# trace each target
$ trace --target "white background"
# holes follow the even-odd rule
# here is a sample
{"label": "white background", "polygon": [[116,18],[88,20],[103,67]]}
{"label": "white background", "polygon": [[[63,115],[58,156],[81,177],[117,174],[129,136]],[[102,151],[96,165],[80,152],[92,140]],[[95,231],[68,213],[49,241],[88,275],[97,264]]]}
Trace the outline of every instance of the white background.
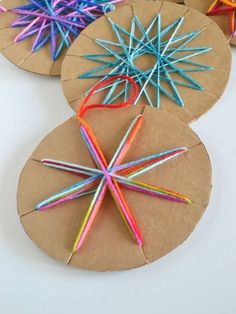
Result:
{"label": "white background", "polygon": [[193,233],[183,245],[158,261],[145,267],[129,271],[108,273],[96,273],[68,267],[52,259],[39,250],[26,235],[18,219],[16,207],[16,197],[17,183],[22,167],[38,143],[52,130],[73,114],[64,97],[60,85],[59,79],[43,77],[22,71],[0,56],[0,181],[0,314],[63,314],[68,313],[95,314],[142,314],[236,314],[236,308],[236,140],[236,51],[234,51],[232,73],[229,84],[223,97],[212,110],[197,121],[192,126],[204,143],[211,157],[213,168],[213,190],[209,206],[203,218]]}

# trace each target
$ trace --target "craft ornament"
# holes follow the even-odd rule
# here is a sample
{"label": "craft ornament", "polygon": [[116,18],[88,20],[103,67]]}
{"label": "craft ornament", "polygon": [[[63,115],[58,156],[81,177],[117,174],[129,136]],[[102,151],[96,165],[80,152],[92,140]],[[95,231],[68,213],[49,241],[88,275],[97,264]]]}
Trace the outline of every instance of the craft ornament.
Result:
{"label": "craft ornament", "polygon": [[[157,14],[151,22],[149,26],[145,29],[136,14],[132,19],[129,33],[128,32],[110,19],[111,27],[117,38],[117,42],[113,42],[104,40],[97,39],[96,43],[105,49],[103,54],[93,54],[83,56],[85,59],[94,61],[101,65],[79,76],[83,79],[94,78],[98,78],[102,81],[107,78],[121,74],[126,74],[133,78],[140,86],[140,91],[134,103],[138,102],[143,93],[150,106],[160,108],[160,94],[164,95],[180,106],[184,107],[184,102],[178,89],[180,85],[188,88],[203,91],[204,87],[191,77],[191,73],[196,72],[213,70],[213,67],[196,62],[192,60],[196,56],[206,53],[212,49],[209,47],[197,47],[189,46],[193,40],[200,35],[201,31],[188,32],[181,35],[176,35],[184,22],[184,17],[179,18],[166,27],[162,28],[161,18],[161,14]],[[117,88],[121,81],[115,82],[108,87],[108,91],[103,103],[114,103],[121,95],[127,100],[127,87],[117,93]],[[138,69],[134,61],[144,55],[150,55],[155,58],[155,62],[152,68],[146,69]],[[150,85],[155,88],[156,96],[155,102],[151,101],[147,88]],[[138,32],[142,33],[138,39],[134,34]],[[167,87],[163,87],[163,82],[167,82]],[[152,37],[149,33],[153,33]],[[125,38],[128,37],[128,42]]]}
{"label": "craft ornament", "polygon": [[133,80],[126,76],[113,77],[95,85],[83,103],[78,114],[78,118],[83,139],[92,156],[96,168],[90,168],[83,165],[76,165],[62,161],[43,159],[42,161],[45,165],[72,173],[85,175],[87,178],[79,182],[50,197],[36,205],[34,210],[41,210],[50,208],[67,201],[90,194],[94,195],[83,222],[75,241],[69,261],[74,253],[78,252],[84,240],[99,210],[108,188],[128,228],[139,246],[143,247],[143,238],[131,209],[128,206],[121,190],[122,187],[142,193],[171,201],[182,203],[192,203],[187,197],[176,192],[168,190],[162,187],[147,184],[133,179],[139,175],[148,171],[186,152],[188,148],[182,147],[176,148],[135,160],[125,164],[121,164],[126,154],[131,147],[137,133],[142,125],[143,118],[141,113],[131,123],[117,149],[110,163],[108,163],[100,147],[93,131],[84,119],[84,115],[88,110],[97,108],[104,109],[104,105],[91,105],[86,107],[87,103],[94,92],[116,80],[122,79],[130,82],[135,91],[132,97],[125,103],[118,105],[110,105],[107,107],[111,109],[124,107],[133,103],[137,96],[138,92],[137,86]]}
{"label": "craft ornament", "polygon": [[[125,269],[143,265],[167,253],[182,242],[187,236],[200,218],[208,201],[210,190],[209,160],[202,145],[187,126],[164,112],[160,112],[143,105],[130,108],[124,108],[134,101],[137,95],[137,86],[133,80],[125,76],[117,76],[97,84],[85,99],[78,112],[76,125],[74,119],[66,123],[71,128],[80,129],[82,139],[89,152],[90,158],[84,156],[84,162],[77,162],[69,152],[74,151],[76,155],[85,154],[81,145],[78,150],[70,145],[78,143],[77,135],[74,139],[70,131],[55,138],[50,145],[43,141],[39,149],[39,153],[35,152],[26,166],[21,176],[18,192],[18,205],[22,223],[30,237],[49,254],[69,264],[96,270],[106,270]],[[97,90],[112,82],[116,79],[126,79],[134,85],[134,91],[125,103],[106,105],[86,105],[90,97]],[[110,122],[102,123],[109,110],[114,117],[111,124],[113,135],[106,130]],[[158,140],[148,139],[147,134],[153,137],[154,133],[150,129],[154,124],[158,129]],[[183,194],[178,193],[179,176],[183,181]],[[155,150],[156,143],[165,141],[165,136],[169,142]],[[99,120],[96,128],[90,118],[97,120],[99,109]],[[70,183],[70,179],[79,176],[83,178]],[[179,141],[181,133],[189,139]],[[65,141],[66,147],[58,143],[58,139]],[[108,147],[106,138],[109,133],[111,136]],[[121,218],[112,216],[117,212],[117,208]],[[165,182],[157,186],[153,182],[160,181]],[[55,179],[55,175],[62,176],[63,180]],[[201,159],[201,170],[196,168]],[[170,133],[174,128],[175,134],[170,138]],[[197,170],[194,180],[190,177],[196,172],[192,168]],[[116,143],[116,149],[111,148],[111,144]],[[60,220],[62,209],[65,216]],[[177,167],[181,174],[173,170]],[[168,189],[171,185],[175,187],[173,190]],[[151,116],[157,123],[150,121]],[[178,145],[181,141],[187,145]],[[190,178],[182,174],[187,172]],[[71,216],[72,208],[75,216]],[[134,239],[128,234],[127,228]],[[31,211],[28,205],[32,204]],[[140,139],[145,142],[140,144]]]}
{"label": "craft ornament", "polygon": [[[7,4],[5,29],[9,28],[18,29],[14,37],[10,36],[10,29],[9,31],[9,35],[13,40],[15,44],[26,41],[25,45],[29,48],[28,55],[30,55],[42,49],[50,50],[46,57],[54,63],[61,55],[63,56],[67,50],[83,29],[84,29],[92,22],[106,13],[115,9],[115,5],[123,0],[47,0],[31,0],[23,1],[17,1],[23,5],[11,7],[11,2]],[[33,64],[31,70],[43,74],[47,74],[48,69],[43,72],[35,70]],[[16,49],[21,49],[21,47],[16,45]],[[59,75],[61,73],[56,72],[55,75]],[[0,33],[0,43],[1,41],[1,31]],[[6,34],[4,32],[2,36]]]}
{"label": "craft ornament", "polygon": [[115,0],[111,1],[103,0],[98,1],[96,0],[73,0],[69,1],[63,0],[54,0],[50,1],[46,0],[30,0],[29,4],[14,8],[12,12],[20,16],[12,25],[12,27],[19,27],[23,29],[15,39],[15,43],[24,40],[34,35],[36,36],[32,49],[32,52],[36,51],[45,45],[50,41],[52,54],[52,59],[56,60],[64,47],[69,48],[74,40],[85,27],[109,10],[113,10],[115,8],[111,4],[119,2],[122,0]]}
{"label": "craft ornament", "polygon": [[[231,63],[231,54],[229,46],[222,33],[210,19],[195,11],[181,5],[165,2],[144,2],[140,1],[124,8],[119,8],[91,24],[87,29],[83,31],[68,51],[63,64],[62,73],[62,84],[65,96],[74,110],[78,110],[78,105],[82,97],[87,94],[91,87],[96,83],[112,76],[122,74],[132,77],[141,88],[135,104],[141,99],[147,104],[158,109],[164,109],[188,123],[196,119],[209,109],[221,96],[228,81]],[[127,100],[127,86],[120,87],[123,82],[119,80],[102,89],[99,94],[97,101],[105,104]]]}

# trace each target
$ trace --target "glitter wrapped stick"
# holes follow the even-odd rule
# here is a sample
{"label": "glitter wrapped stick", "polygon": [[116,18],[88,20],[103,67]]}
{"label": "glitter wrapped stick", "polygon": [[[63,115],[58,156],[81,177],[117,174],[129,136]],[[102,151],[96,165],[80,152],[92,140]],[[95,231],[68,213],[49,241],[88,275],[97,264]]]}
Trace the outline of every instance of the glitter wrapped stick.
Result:
{"label": "glitter wrapped stick", "polygon": [[[142,235],[134,216],[126,201],[122,192],[121,187],[141,193],[166,200],[181,203],[192,203],[186,196],[164,188],[134,180],[135,177],[167,162],[172,159],[185,153],[187,149],[183,147],[173,149],[145,157],[123,164],[122,162],[127,153],[130,149],[135,138],[142,125],[143,118],[142,113],[133,119],[110,162],[108,163],[99,145],[95,135],[92,130],[83,117],[88,110],[95,108],[104,108],[104,105],[95,105],[85,106],[94,91],[117,79],[125,79],[131,82],[137,88],[137,86],[131,78],[124,76],[117,76],[109,79],[101,83],[97,84],[86,98],[78,114],[78,119],[81,125],[81,133],[84,141],[96,166],[95,168],[63,161],[48,159],[43,159],[42,163],[46,166],[54,168],[84,177],[84,179],[73,185],[39,203],[35,206],[34,210],[43,210],[85,195],[93,195],[92,200],[77,236],[72,251],[72,255],[80,249],[84,241],[101,206],[103,200],[107,192],[110,192],[128,229],[138,244],[142,246],[143,242]],[[126,103],[115,105],[109,105],[108,108],[117,108],[126,106],[132,103],[137,95],[137,90],[136,91]]]}
{"label": "glitter wrapped stick", "polygon": [[[138,17],[134,15],[131,21],[130,30],[125,29],[118,24],[109,19],[111,30],[114,34],[116,41],[110,41],[102,39],[96,39],[95,41],[105,53],[89,54],[82,56],[86,59],[99,64],[98,66],[81,75],[80,79],[98,78],[102,81],[109,77],[115,76],[120,74],[129,75],[141,87],[134,104],[137,103],[143,94],[150,106],[160,108],[161,104],[161,95],[167,97],[179,106],[184,108],[184,101],[178,87],[182,87],[201,91],[205,88],[192,77],[190,73],[213,70],[213,67],[195,61],[197,57],[210,51],[211,47],[193,46],[192,41],[200,35],[203,30],[196,31],[180,34],[182,25],[185,23],[185,17],[181,17],[166,27],[162,27],[161,14],[157,14],[145,29]],[[122,80],[118,80],[107,86],[102,88],[107,91],[103,103],[105,104],[115,102],[120,96],[126,101],[128,90],[127,85],[121,90],[117,88],[122,82]],[[141,69],[135,63],[140,57],[150,55],[154,58],[154,63],[152,67],[147,69]],[[155,99],[151,99],[149,90],[151,86],[155,91]]]}
{"label": "glitter wrapped stick", "polygon": [[32,47],[32,52],[36,51],[50,42],[52,59],[56,60],[62,51],[64,47],[69,48],[72,43],[82,30],[88,26],[92,22],[101,16],[106,12],[114,9],[113,3],[114,4],[123,0],[59,0],[29,0],[29,3],[12,9],[12,12],[20,16],[12,23],[12,27],[19,27],[24,29],[15,37],[15,43],[24,40],[32,36],[36,36]]}
{"label": "glitter wrapped stick", "polygon": [[236,15],[235,17],[236,10],[236,2],[233,0],[215,0],[210,7],[207,12],[207,15],[211,16],[218,15],[222,15],[226,14],[229,15],[230,25],[230,34],[233,36],[235,36],[236,32]]}

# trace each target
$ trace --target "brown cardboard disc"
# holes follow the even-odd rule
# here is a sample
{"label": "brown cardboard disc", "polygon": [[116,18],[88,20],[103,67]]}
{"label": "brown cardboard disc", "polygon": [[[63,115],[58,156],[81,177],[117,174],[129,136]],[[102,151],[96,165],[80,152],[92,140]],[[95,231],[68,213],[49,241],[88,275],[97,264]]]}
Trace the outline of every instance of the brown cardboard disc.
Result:
{"label": "brown cardboard disc", "polygon": [[[61,72],[61,66],[67,49],[65,48],[55,62],[52,59],[51,54],[50,43],[42,47],[36,52],[32,52],[32,45],[35,37],[16,43],[14,42],[15,38],[20,32],[22,28],[11,28],[10,26],[13,21],[15,21],[18,15],[15,14],[10,11],[14,8],[21,5],[27,4],[30,2],[26,0],[0,0],[0,4],[8,11],[1,13],[0,18],[0,52],[9,60],[16,65],[22,69],[39,74],[45,75],[56,76],[60,76]],[[122,6],[126,5],[126,0],[122,3],[118,3],[117,6]]]}
{"label": "brown cardboard disc", "polygon": [[[144,238],[144,245],[142,250],[132,238],[119,214],[115,204],[108,192],[92,227],[80,251],[74,254],[70,261],[70,265],[98,271],[120,270],[138,267],[154,261],[171,251],[183,242],[191,233],[200,219],[208,204],[211,188],[211,167],[209,157],[203,144],[194,132],[183,122],[163,110],[158,111],[143,104],[133,107],[111,110],[107,109],[101,110],[96,109],[88,113],[86,119],[96,134],[98,142],[109,162],[131,122],[139,113],[143,112],[144,121],[123,163],[146,156],[178,147],[187,147],[188,151],[182,155],[141,175],[136,179],[143,182],[164,187],[186,195],[191,200],[193,204],[181,204],[163,200],[132,191],[122,189],[128,204],[135,216]],[[18,189],[18,210],[21,222],[27,234],[46,253],[58,260],[66,262],[70,255],[74,240],[90,203],[91,195],[65,203],[44,211],[31,211],[37,203],[65,188],[81,180],[82,178],[57,169],[48,168],[39,161],[44,158],[48,158],[82,164],[88,166],[94,166],[90,155],[81,137],[78,119],[73,117],[54,130],[40,143],[27,162],[20,177]]]}
{"label": "brown cardboard disc", "polygon": [[[227,39],[229,40],[230,44],[235,46],[236,44],[236,37],[232,37],[229,32],[230,28],[229,16],[226,14],[227,15],[208,16],[216,23],[217,23],[224,33]],[[185,0],[185,5],[187,5],[187,6],[195,9],[204,14],[206,14],[213,2],[213,0]]]}
{"label": "brown cardboard disc", "polygon": [[[181,86],[177,86],[180,94],[184,101],[185,106],[181,107],[164,95],[161,95],[161,101],[160,108],[166,110],[187,123],[189,123],[198,118],[212,107],[222,95],[228,81],[231,65],[231,51],[228,43],[219,27],[206,16],[194,10],[181,5],[168,2],[156,1],[137,1],[130,5],[107,14],[98,20],[89,25],[87,29],[83,31],[73,44],[68,51],[63,63],[62,70],[62,85],[66,99],[76,112],[84,95],[99,79],[81,79],[80,76],[86,72],[98,66],[98,63],[81,57],[87,54],[105,53],[105,50],[94,41],[98,38],[118,42],[111,28],[108,17],[121,26],[129,30],[131,21],[134,14],[140,19],[145,28],[147,27],[155,16],[161,11],[162,17],[162,26],[165,27],[177,19],[184,16],[185,21],[177,34],[183,34],[194,31],[202,30],[198,37],[193,40],[190,47],[209,47],[213,50],[195,57],[191,60],[214,67],[214,71],[203,71],[191,73],[190,76],[198,81],[203,87],[204,91],[195,90]],[[148,92],[152,99],[156,99],[156,91],[154,87],[149,87]],[[146,68],[152,64],[149,60],[150,54],[147,58],[142,60],[143,64]],[[148,104],[144,97],[142,99]]]}

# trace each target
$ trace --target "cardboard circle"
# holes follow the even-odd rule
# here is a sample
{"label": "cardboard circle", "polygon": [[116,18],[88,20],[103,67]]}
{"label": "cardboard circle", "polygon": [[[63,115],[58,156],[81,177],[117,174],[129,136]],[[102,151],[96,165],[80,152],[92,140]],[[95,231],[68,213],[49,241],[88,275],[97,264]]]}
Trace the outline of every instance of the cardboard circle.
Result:
{"label": "cardboard circle", "polygon": [[[205,91],[201,91],[181,86],[178,87],[179,92],[185,103],[184,107],[179,106],[169,98],[162,94],[160,108],[164,109],[187,123],[189,123],[198,118],[212,107],[222,95],[228,81],[231,65],[231,53],[229,45],[222,32],[217,25],[204,15],[194,10],[181,5],[168,2],[152,1],[148,2],[142,1],[137,1],[124,8],[120,8],[106,15],[89,25],[87,29],[83,31],[73,44],[68,51],[63,63],[61,80],[64,93],[69,104],[76,112],[80,105],[81,99],[84,95],[99,79],[95,78],[87,79],[81,79],[80,76],[86,72],[98,66],[98,62],[86,59],[81,56],[88,54],[104,53],[107,52],[94,41],[98,38],[117,42],[117,38],[112,32],[110,23],[108,18],[129,31],[131,19],[135,14],[146,28],[155,16],[160,12],[162,20],[162,26],[165,27],[177,19],[184,16],[185,20],[177,34],[183,34],[189,32],[202,30],[198,37],[194,38],[190,46],[205,47],[211,47],[212,50],[197,56],[191,60],[214,67],[214,71],[203,71],[191,73],[191,77],[197,80],[203,87]],[[156,95],[156,91],[154,87],[149,87],[148,92],[151,98],[155,99]],[[143,96],[140,98],[148,104]]]}
{"label": "cardboard circle", "polygon": [[[159,166],[137,177],[139,181],[167,188],[185,195],[191,200],[193,204],[182,204],[156,198],[133,191],[122,189],[128,204],[136,218],[144,239],[144,245],[142,249],[135,242],[128,231],[108,191],[92,227],[80,251],[74,254],[70,261],[70,265],[98,271],[122,270],[141,266],[154,261],[171,251],[179,245],[189,236],[200,219],[208,204],[211,188],[211,165],[206,149],[195,133],[183,122],[163,110],[158,111],[143,104],[135,107],[111,110],[94,110],[88,113],[86,120],[94,131],[107,160],[110,160],[132,120],[143,111],[144,121],[123,163],[178,147],[187,147],[188,151],[182,155]],[[78,120],[74,116],[54,130],[40,143],[27,162],[20,177],[18,189],[18,211],[22,225],[29,236],[44,252],[58,260],[66,262],[70,255],[74,240],[91,201],[91,195],[67,202],[50,209],[42,211],[30,211],[37,203],[82,179],[75,175],[56,169],[46,167],[39,161],[45,158],[60,160],[94,167],[91,157],[82,139]]]}
{"label": "cardboard circle", "polygon": [[[0,51],[7,59],[20,68],[31,72],[43,75],[56,76],[61,76],[61,70],[62,62],[68,49],[64,48],[58,58],[54,62],[51,56],[51,52],[50,43],[46,44],[37,51],[32,53],[32,47],[35,37],[36,36],[32,36],[32,37],[17,43],[14,42],[15,38],[20,32],[22,29],[18,27],[16,28],[10,28],[11,23],[15,21],[18,15],[10,11],[14,8],[25,4],[29,4],[29,1],[25,0],[0,0],[0,4],[8,11],[2,12],[0,16]],[[125,0],[123,3],[118,3],[117,6],[122,6],[126,4]]]}
{"label": "cardboard circle", "polygon": [[[226,37],[230,44],[236,46],[236,37],[233,37],[231,36],[229,31],[230,27],[229,20],[229,16],[227,15],[219,15],[215,16],[208,16],[216,23],[217,23],[224,33]],[[204,14],[206,14],[211,5],[213,4],[213,0],[196,0],[198,1],[192,0],[185,0],[185,5],[189,7],[193,8]]]}

